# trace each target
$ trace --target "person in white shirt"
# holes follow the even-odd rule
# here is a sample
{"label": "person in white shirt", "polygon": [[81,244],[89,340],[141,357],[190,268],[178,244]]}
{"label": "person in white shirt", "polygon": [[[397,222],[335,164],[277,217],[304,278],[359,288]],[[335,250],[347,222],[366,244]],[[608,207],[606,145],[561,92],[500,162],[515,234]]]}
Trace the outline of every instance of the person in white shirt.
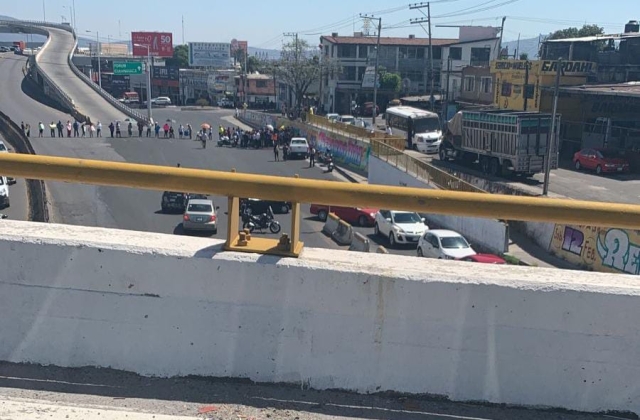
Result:
{"label": "person in white shirt", "polygon": [[387,126],[386,130],[386,134],[389,135],[393,135],[393,132],[391,127],[389,126]]}

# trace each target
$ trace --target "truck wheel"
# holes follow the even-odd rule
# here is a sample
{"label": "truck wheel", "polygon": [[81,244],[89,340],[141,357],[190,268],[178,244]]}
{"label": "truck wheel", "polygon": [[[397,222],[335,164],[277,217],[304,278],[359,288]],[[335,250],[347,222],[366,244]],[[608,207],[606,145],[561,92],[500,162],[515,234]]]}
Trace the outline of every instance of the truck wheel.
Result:
{"label": "truck wheel", "polygon": [[439,151],[439,159],[442,161],[446,162],[448,160],[446,154],[446,150],[442,148]]}

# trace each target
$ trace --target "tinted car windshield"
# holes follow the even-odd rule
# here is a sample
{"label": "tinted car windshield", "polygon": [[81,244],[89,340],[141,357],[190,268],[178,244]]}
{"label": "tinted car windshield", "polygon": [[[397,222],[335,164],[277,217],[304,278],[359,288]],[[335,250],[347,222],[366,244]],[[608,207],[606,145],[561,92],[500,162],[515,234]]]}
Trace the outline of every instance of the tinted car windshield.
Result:
{"label": "tinted car windshield", "polygon": [[414,129],[416,133],[434,132],[440,130],[440,123],[438,117],[428,117],[426,118],[416,119],[414,122]]}
{"label": "tinted car windshield", "polygon": [[469,245],[466,240],[462,237],[444,237],[440,239],[443,248],[448,249],[460,249],[469,248]]}
{"label": "tinted car windshield", "polygon": [[4,144],[0,144],[0,151],[6,151],[7,149],[5,145]]}
{"label": "tinted car windshield", "polygon": [[394,214],[394,219],[395,223],[421,223],[422,221],[420,217],[415,213],[398,213]]}
{"label": "tinted car windshield", "polygon": [[621,154],[615,151],[611,150],[600,150],[596,152],[600,158],[620,158]]}
{"label": "tinted car windshield", "polygon": [[304,144],[307,143],[303,140],[293,140],[292,139],[291,144]]}
{"label": "tinted car windshield", "polygon": [[208,204],[190,204],[187,211],[190,212],[198,212],[211,213],[212,211],[212,206]]}

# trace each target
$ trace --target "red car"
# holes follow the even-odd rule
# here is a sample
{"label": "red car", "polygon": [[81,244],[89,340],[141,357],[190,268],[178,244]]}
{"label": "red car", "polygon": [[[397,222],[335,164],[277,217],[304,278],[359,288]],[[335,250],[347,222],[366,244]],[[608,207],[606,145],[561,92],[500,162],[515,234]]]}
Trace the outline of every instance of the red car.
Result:
{"label": "red car", "polygon": [[310,209],[310,213],[317,216],[322,221],[326,221],[329,213],[334,213],[341,219],[351,224],[361,226],[373,226],[375,222],[375,215],[379,209],[358,208],[331,206],[312,204]]}
{"label": "red car", "polygon": [[588,148],[587,149],[583,149],[574,154],[573,161],[576,170],[585,169],[595,170],[597,174],[606,173],[618,173],[629,172],[629,162],[621,156],[619,152],[613,150]]}
{"label": "red car", "polygon": [[466,261],[471,262],[491,264],[506,264],[506,261],[502,258],[496,255],[490,254],[477,254],[468,256],[461,259],[461,261]]}

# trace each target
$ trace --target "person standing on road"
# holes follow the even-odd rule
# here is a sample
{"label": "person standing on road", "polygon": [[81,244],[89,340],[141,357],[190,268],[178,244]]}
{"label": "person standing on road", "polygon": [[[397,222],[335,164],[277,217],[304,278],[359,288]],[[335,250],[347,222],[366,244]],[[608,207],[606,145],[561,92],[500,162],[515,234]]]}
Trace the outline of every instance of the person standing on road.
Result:
{"label": "person standing on road", "polygon": [[102,123],[99,121],[98,120],[96,129],[97,137],[102,137]]}
{"label": "person standing on road", "polygon": [[308,167],[314,167],[315,165],[315,159],[316,151],[314,147],[310,145],[309,150],[309,158],[310,166]]}
{"label": "person standing on road", "polygon": [[116,136],[117,138],[121,138],[122,137],[121,132],[121,125],[120,121],[116,121]]}
{"label": "person standing on road", "polygon": [[181,123],[179,126],[178,132],[179,134],[179,139],[182,139],[185,131],[184,132],[184,127]]}
{"label": "person standing on road", "polygon": [[191,140],[192,138],[192,128],[190,124],[187,124],[187,128],[186,128],[188,132],[189,139]]}
{"label": "person standing on road", "polygon": [[50,137],[55,138],[56,130],[57,125],[56,127],[55,121],[54,123],[53,120],[49,126],[50,130]]}
{"label": "person standing on road", "polygon": [[82,122],[80,126],[81,128],[82,138],[85,138],[86,136],[87,124],[86,122]]}
{"label": "person standing on road", "polygon": [[78,137],[79,135],[79,124],[77,120],[73,122],[73,129],[74,137]]}
{"label": "person standing on road", "polygon": [[127,129],[128,133],[128,137],[132,137],[133,135],[133,126],[131,121],[129,121]]}
{"label": "person standing on road", "polygon": [[43,137],[44,129],[45,128],[43,123],[40,121],[38,125],[38,128],[39,132],[38,137]]}
{"label": "person standing on road", "polygon": [[154,128],[155,134],[155,138],[159,138],[160,137],[159,132],[160,134],[160,127],[159,123],[156,122]]}
{"label": "person standing on road", "polygon": [[393,132],[391,126],[388,125],[386,129],[386,134],[389,136],[393,135]]}
{"label": "person standing on road", "polygon": [[71,137],[72,125],[70,121],[68,120],[66,125],[67,135],[68,138]]}
{"label": "person standing on road", "polygon": [[277,144],[274,144],[273,148],[274,156],[275,161],[278,162],[279,160],[279,148]]}
{"label": "person standing on road", "polygon": [[94,124],[92,123],[91,122],[89,129],[89,134],[90,138],[93,138],[94,136],[95,131],[96,133],[96,128]]}
{"label": "person standing on road", "polygon": [[58,135],[59,138],[62,138],[63,136],[64,127],[62,122],[59,120],[56,127],[57,127]]}
{"label": "person standing on road", "polygon": [[26,131],[26,136],[29,137],[30,137],[30,124],[27,123],[25,127]]}
{"label": "person standing on road", "polygon": [[139,120],[137,123],[138,133],[138,137],[142,138],[143,132],[143,125]]}
{"label": "person standing on road", "polygon": [[25,133],[26,135],[25,126],[25,125],[23,121],[21,121],[21,129],[24,135]]}
{"label": "person standing on road", "polygon": [[115,137],[114,136],[114,134],[115,126],[113,122],[110,122],[109,126],[108,127],[110,131],[111,138]]}

